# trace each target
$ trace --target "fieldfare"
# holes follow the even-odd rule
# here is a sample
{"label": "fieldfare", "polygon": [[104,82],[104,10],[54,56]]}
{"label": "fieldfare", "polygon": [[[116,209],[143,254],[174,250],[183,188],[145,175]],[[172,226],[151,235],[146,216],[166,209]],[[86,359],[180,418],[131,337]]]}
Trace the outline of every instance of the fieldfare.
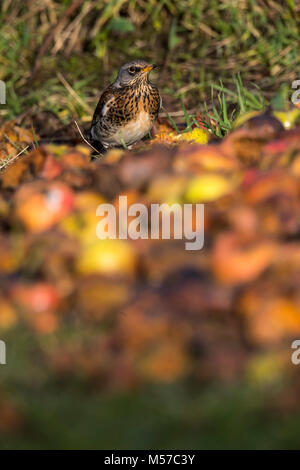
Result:
{"label": "fieldfare", "polygon": [[105,148],[117,146],[130,146],[140,140],[149,133],[158,115],[161,105],[161,98],[158,90],[149,80],[149,72],[157,66],[141,60],[135,60],[122,66],[114,83],[109,86],[102,94],[94,114],[90,132],[92,142],[100,143]]}

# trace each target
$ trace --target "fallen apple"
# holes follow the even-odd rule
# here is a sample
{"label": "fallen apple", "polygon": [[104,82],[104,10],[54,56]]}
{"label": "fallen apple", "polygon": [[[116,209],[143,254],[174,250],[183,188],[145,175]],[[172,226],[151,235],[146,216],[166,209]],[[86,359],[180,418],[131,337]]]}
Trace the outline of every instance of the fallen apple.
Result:
{"label": "fallen apple", "polygon": [[49,229],[66,216],[74,208],[74,196],[72,190],[64,184],[59,182],[48,183],[44,185],[39,182],[28,184],[21,187],[17,192],[15,198],[15,214],[18,219],[22,221],[27,230],[34,232],[39,232]]}

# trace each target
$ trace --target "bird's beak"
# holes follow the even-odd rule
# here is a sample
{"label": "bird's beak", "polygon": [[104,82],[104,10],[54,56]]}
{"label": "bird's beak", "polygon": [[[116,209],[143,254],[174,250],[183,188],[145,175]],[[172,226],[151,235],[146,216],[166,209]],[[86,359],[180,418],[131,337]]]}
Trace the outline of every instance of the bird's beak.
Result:
{"label": "bird's beak", "polygon": [[157,66],[156,64],[153,64],[146,66],[143,70],[144,73],[148,73],[149,72],[153,69],[157,67]]}

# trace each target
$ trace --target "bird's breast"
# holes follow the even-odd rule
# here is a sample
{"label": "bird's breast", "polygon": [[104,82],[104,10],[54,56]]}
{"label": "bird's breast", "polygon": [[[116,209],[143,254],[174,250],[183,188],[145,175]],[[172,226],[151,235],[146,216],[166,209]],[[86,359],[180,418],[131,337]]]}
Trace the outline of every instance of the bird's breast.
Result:
{"label": "bird's breast", "polygon": [[120,127],[110,138],[108,144],[121,145],[125,143],[127,145],[131,145],[144,137],[151,129],[153,124],[153,120],[148,112],[141,110],[136,116],[136,117]]}

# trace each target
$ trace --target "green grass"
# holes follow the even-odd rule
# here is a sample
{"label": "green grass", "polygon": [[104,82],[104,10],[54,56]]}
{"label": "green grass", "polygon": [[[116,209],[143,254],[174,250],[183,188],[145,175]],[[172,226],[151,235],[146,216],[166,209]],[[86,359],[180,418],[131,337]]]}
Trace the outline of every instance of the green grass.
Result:
{"label": "green grass", "polygon": [[[223,137],[232,129],[235,119],[240,115],[248,112],[261,110],[266,104],[264,98],[260,89],[253,84],[250,92],[244,85],[240,74],[232,76],[235,89],[230,90],[224,86],[221,79],[219,84],[211,84],[211,101],[204,103],[205,109],[205,113],[200,114],[204,126],[213,134],[217,137]],[[183,112],[183,118],[185,126],[184,132],[190,132],[194,126],[201,127],[196,118],[196,114],[190,114],[182,101],[181,105]],[[181,132],[171,114],[164,108],[162,108],[171,125],[175,129],[177,133]],[[287,98],[286,96],[282,106],[286,103]]]}
{"label": "green grass", "polygon": [[[88,120],[97,100],[101,89],[112,80],[121,64],[135,56],[160,64],[160,70],[155,79],[173,109],[179,109],[178,102],[183,101],[186,109],[196,108],[203,113],[207,102],[209,113],[218,120],[221,136],[229,129],[232,112],[224,107],[223,96],[217,94],[225,92],[227,108],[236,102],[236,76],[241,71],[243,75],[243,90],[251,93],[244,97],[248,106],[261,106],[262,96],[270,99],[283,83],[291,83],[297,76],[300,64],[299,50],[300,4],[291,0],[276,3],[275,9],[273,0],[267,0],[263,3],[252,0],[185,0],[174,2],[167,0],[136,1],[132,0],[87,0],[69,16],[64,18],[41,58],[40,65],[33,81],[28,82],[35,65],[38,54],[49,33],[57,24],[71,4],[70,0],[52,0],[38,7],[33,1],[7,0],[0,6],[0,78],[7,83],[7,107],[1,107],[0,116],[11,119],[31,109],[33,115],[40,110],[49,110],[57,114],[64,124],[73,118]],[[58,77],[57,72],[62,74],[80,99],[74,99]],[[211,104],[211,93],[212,83],[214,91]],[[259,86],[260,92],[252,91]]]}
{"label": "green grass", "polygon": [[51,337],[34,335],[25,327],[19,327],[3,336],[7,346],[7,364],[0,369],[1,400],[4,396],[17,407],[22,420],[21,429],[0,435],[0,449],[210,449],[295,449],[299,448],[298,432],[300,421],[300,412],[274,412],[272,404],[283,390],[283,384],[274,382],[254,387],[246,383],[236,383],[229,386],[222,384],[216,385],[192,384],[187,381],[168,385],[145,385],[130,391],[103,390],[101,382],[83,380],[82,372],[75,370],[65,375],[59,375],[48,366],[46,358],[48,352],[63,345],[90,342],[99,334],[99,329],[89,327],[81,323],[76,326],[70,324]]}
{"label": "green grass", "polygon": [[24,431],[14,435],[2,436],[0,445],[1,449],[182,449],[300,449],[297,436],[300,420],[300,415],[274,416],[264,413],[262,399],[257,391],[251,394],[242,388],[227,390],[188,391],[179,386],[175,386],[155,387],[129,394],[123,393],[97,394],[82,390],[75,386],[49,387],[35,391],[17,392],[15,396],[26,417],[27,426]]}
{"label": "green grass", "polygon": [[[230,131],[235,120],[239,114],[244,114],[251,111],[259,111],[264,107],[265,101],[261,90],[253,85],[253,90],[249,91],[244,85],[240,74],[233,76],[233,81],[235,86],[235,90],[231,90],[225,87],[220,80],[220,85],[214,84],[211,87],[211,104],[212,110],[210,113],[205,102],[207,116],[215,125],[209,125],[209,122],[207,121],[208,128],[218,137],[222,137]],[[231,111],[229,108],[227,103],[230,103]],[[215,100],[215,92],[217,96]]]}

